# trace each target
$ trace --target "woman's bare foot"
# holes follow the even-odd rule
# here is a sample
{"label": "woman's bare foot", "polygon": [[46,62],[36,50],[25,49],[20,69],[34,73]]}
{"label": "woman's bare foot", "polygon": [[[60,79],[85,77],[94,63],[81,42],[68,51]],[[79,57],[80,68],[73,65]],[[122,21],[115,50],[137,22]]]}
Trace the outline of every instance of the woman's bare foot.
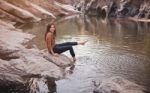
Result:
{"label": "woman's bare foot", "polygon": [[77,61],[76,60],[75,56],[74,58],[73,56],[73,62]]}
{"label": "woman's bare foot", "polygon": [[85,43],[89,42],[87,40],[85,41],[80,42],[77,44],[81,45],[85,45]]}

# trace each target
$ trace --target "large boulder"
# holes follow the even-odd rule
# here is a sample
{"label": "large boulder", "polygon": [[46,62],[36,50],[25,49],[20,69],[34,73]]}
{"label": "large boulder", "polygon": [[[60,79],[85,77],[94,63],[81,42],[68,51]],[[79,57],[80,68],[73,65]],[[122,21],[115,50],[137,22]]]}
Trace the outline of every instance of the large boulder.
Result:
{"label": "large boulder", "polygon": [[97,85],[93,92],[94,93],[145,93],[144,90],[145,92],[145,88],[139,85],[125,79],[121,77],[113,77],[106,79],[101,82],[100,85]]}

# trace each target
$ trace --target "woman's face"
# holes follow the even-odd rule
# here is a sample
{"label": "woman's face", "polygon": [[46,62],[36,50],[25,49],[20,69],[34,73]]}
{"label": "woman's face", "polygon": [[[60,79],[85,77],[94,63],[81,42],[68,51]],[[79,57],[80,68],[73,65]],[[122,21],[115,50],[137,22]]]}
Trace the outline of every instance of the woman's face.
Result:
{"label": "woman's face", "polygon": [[55,30],[55,26],[53,25],[51,25],[50,30],[53,34]]}

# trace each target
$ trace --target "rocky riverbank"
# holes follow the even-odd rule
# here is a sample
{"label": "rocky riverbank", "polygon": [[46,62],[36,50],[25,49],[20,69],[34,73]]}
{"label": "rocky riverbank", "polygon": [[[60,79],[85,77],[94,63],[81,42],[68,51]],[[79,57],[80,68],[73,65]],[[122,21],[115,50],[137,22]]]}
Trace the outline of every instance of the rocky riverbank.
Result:
{"label": "rocky riverbank", "polygon": [[79,11],[75,10],[72,6],[68,4],[70,2],[63,2],[51,0],[1,0],[0,3],[0,57],[0,83],[1,81],[0,87],[0,91],[6,93],[18,92],[21,93],[30,93],[28,92],[35,93],[45,93],[57,91],[56,90],[55,80],[62,78],[65,74],[65,67],[69,66],[73,64],[71,60],[67,57],[63,55],[61,55],[58,57],[53,57],[46,52],[48,51],[42,51],[31,45],[30,49],[27,44],[30,40],[36,36],[26,33],[22,32],[22,30],[16,28],[14,25],[18,25],[25,24],[31,22],[37,22],[44,19],[48,18],[52,20],[57,18],[55,17],[58,16],[64,16],[79,13]]}
{"label": "rocky riverbank", "polygon": [[[9,24],[3,21],[0,21],[0,56],[1,54],[0,59],[0,82],[1,80],[0,88],[1,86],[0,91],[6,93],[7,91],[10,93],[17,91],[32,91],[32,92],[36,91],[40,91],[40,93],[46,93],[41,91],[51,91],[51,88],[54,87],[55,83],[55,80],[59,79],[63,77],[65,73],[64,68],[72,64],[73,64],[71,60],[65,56],[63,55],[58,56],[60,57],[53,57],[48,54],[48,53],[40,51],[40,50],[36,48],[32,48],[28,49],[24,45],[34,37],[34,35],[23,33],[20,29],[16,29],[12,24]],[[40,87],[41,83],[42,84],[43,84],[45,89],[39,89],[44,87]]]}
{"label": "rocky riverbank", "polygon": [[[149,13],[148,8],[149,0],[141,1],[141,3],[136,3],[136,0],[130,1],[124,1],[120,2],[116,0],[112,1],[107,0],[107,2],[102,0],[89,0],[83,1],[77,0],[74,3],[69,0],[1,0],[0,3],[0,75],[0,91],[6,93],[18,92],[21,93],[41,93],[56,92],[56,87],[55,80],[57,80],[64,77],[65,73],[65,68],[73,64],[73,63],[69,58],[64,55],[60,55],[59,57],[53,57],[46,52],[48,51],[42,51],[31,45],[29,45],[33,47],[28,48],[26,44],[35,37],[34,35],[22,32],[22,29],[18,29],[13,25],[23,24],[31,22],[37,22],[44,19],[48,18],[52,20],[55,20],[57,16],[63,16],[75,14],[82,12],[91,15],[105,15],[108,17],[127,17],[142,18],[149,19]],[[82,11],[80,12],[75,9]],[[76,6],[76,9],[73,7]],[[122,6],[120,7],[117,6]],[[143,92],[138,92],[141,93]]]}

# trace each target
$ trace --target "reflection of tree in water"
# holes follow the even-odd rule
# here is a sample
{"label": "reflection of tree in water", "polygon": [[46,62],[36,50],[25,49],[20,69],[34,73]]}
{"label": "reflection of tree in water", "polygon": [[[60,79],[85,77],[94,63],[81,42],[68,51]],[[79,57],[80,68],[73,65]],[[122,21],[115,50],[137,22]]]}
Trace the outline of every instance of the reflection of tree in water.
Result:
{"label": "reflection of tree in water", "polygon": [[150,56],[150,23],[138,23],[138,27],[140,28],[139,32],[140,31],[142,32],[139,34],[144,34],[144,37],[143,40],[144,38],[143,43],[144,48],[142,49],[148,54],[146,55]]}
{"label": "reflection of tree in water", "polygon": [[[89,16],[91,17],[85,16],[79,16],[81,17],[76,17],[70,20],[67,24],[67,25],[71,26],[71,24],[74,25],[75,29],[74,31],[77,31],[77,34],[82,35],[93,35],[97,37],[101,43],[106,42],[114,46],[120,46],[120,48],[124,48],[122,47],[127,46],[129,50],[137,51],[138,49],[139,53],[146,53],[150,55],[150,51],[149,46],[150,48],[149,40],[150,42],[149,33],[150,35],[149,28],[150,23],[138,23],[128,20],[125,19],[119,20],[120,19],[116,20],[110,19],[105,20],[96,18]],[[64,22],[63,23],[64,25]]]}
{"label": "reflection of tree in water", "polygon": [[79,18],[75,18],[74,23],[75,23],[77,27],[77,31],[80,33],[81,33],[80,30],[81,32],[84,26],[82,20]]}
{"label": "reflection of tree in water", "polygon": [[83,32],[87,34],[97,35],[98,31],[99,30],[100,30],[102,26],[101,27],[101,23],[98,19],[90,17],[90,18],[86,16],[85,16],[81,18],[77,18],[75,21],[75,22],[77,26],[78,31],[82,31],[79,33],[83,33]]}
{"label": "reflection of tree in water", "polygon": [[89,19],[87,16],[84,20],[85,26],[85,30],[89,32],[93,35],[95,35],[95,30],[96,26],[95,19],[91,18]]}
{"label": "reflection of tree in water", "polygon": [[[116,38],[115,40],[123,40],[120,42],[124,45],[128,46],[132,49],[134,50],[138,50],[141,53],[146,53],[150,54],[149,48],[150,50],[150,45],[149,41],[150,41],[149,35],[150,35],[149,27],[148,25],[150,24],[144,23],[137,23],[127,20],[129,21],[122,21],[124,22],[118,21],[116,21],[112,23],[111,24],[110,28],[112,32],[113,39]],[[118,42],[120,41],[116,41],[114,42]]]}
{"label": "reflection of tree in water", "polygon": [[147,23],[137,23],[132,21],[126,20],[104,20],[91,17],[84,16],[86,17],[78,18],[75,21],[77,28],[80,34],[83,33],[85,34],[86,33],[94,35],[98,37],[100,41],[108,42],[114,45],[124,46],[128,46],[129,48],[130,49],[136,51],[138,50],[141,53],[146,53],[150,55],[150,47],[149,28],[149,24]]}
{"label": "reflection of tree in water", "polygon": [[78,31],[82,34],[94,34],[95,32],[95,27],[96,23],[95,25],[91,20],[92,19],[90,19],[85,16],[84,17],[78,18],[75,19],[75,23],[77,26]]}
{"label": "reflection of tree in water", "polygon": [[90,28],[92,28],[91,25],[92,27],[91,21],[90,23],[89,18],[88,20],[86,16],[81,16],[83,17],[77,18],[75,19],[75,23],[77,26],[77,30],[78,30],[80,34],[89,34],[90,33],[91,35],[91,31],[94,31]]}

